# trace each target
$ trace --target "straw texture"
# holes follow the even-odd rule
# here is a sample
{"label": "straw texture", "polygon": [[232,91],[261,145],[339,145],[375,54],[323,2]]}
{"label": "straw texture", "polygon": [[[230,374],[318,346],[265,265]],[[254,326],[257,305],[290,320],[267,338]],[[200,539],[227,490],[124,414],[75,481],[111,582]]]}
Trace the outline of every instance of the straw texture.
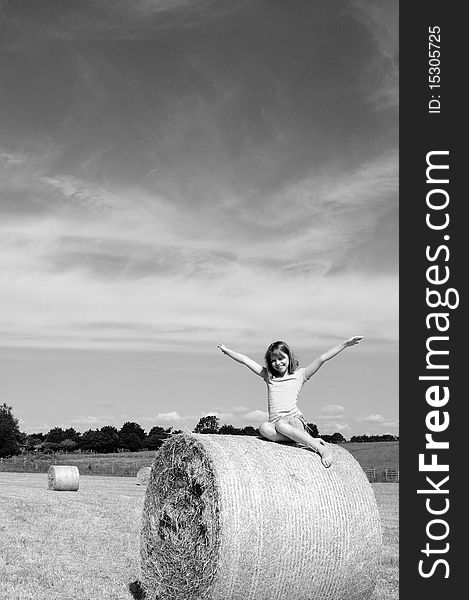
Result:
{"label": "straw texture", "polygon": [[77,466],[66,466],[52,465],[48,471],[48,489],[56,491],[77,491],[79,488],[79,472]]}
{"label": "straw texture", "polygon": [[381,551],[381,529],[377,507],[371,486],[357,461],[342,447],[331,445],[334,464],[328,470],[321,464],[319,455],[296,445],[273,443],[251,436],[201,435],[180,434],[167,440],[156,455],[145,497],[141,541],[142,582],[149,600],[278,600],[365,600],[370,597],[375,586]]}
{"label": "straw texture", "polygon": [[136,484],[139,485],[147,485],[149,480],[151,469],[151,467],[141,467],[137,473],[136,478]]}

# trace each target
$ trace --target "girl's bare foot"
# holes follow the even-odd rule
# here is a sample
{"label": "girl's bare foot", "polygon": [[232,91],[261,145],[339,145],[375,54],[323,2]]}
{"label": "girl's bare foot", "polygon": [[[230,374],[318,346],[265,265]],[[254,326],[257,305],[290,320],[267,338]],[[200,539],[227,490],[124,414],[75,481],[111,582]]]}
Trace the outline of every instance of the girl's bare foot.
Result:
{"label": "girl's bare foot", "polygon": [[331,451],[324,441],[320,438],[313,438],[314,442],[309,446],[320,455],[322,464],[327,468],[330,467],[333,461],[333,455]]}
{"label": "girl's bare foot", "polygon": [[333,455],[331,451],[326,447],[322,450],[321,457],[321,461],[323,465],[327,468],[330,467],[333,462]]}

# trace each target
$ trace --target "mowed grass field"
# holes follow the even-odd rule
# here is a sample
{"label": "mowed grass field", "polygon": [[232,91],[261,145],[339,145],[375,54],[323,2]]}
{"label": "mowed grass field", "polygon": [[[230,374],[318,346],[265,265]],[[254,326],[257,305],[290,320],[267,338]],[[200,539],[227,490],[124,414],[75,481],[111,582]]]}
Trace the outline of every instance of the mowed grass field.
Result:
{"label": "mowed grass field", "polygon": [[[140,579],[139,564],[140,523],[146,487],[137,485],[134,478],[118,477],[80,476],[80,489],[76,492],[58,492],[47,490],[47,474],[11,473],[0,473],[0,599],[6,600],[132,600],[133,596],[129,588],[132,583]],[[398,600],[398,483],[374,483],[372,487],[376,497],[383,525],[384,551],[377,586],[371,600]]]}
{"label": "mowed grass field", "polygon": [[364,469],[399,469],[399,441],[391,441],[389,442],[378,442],[352,443],[348,442],[341,445],[352,454]]}

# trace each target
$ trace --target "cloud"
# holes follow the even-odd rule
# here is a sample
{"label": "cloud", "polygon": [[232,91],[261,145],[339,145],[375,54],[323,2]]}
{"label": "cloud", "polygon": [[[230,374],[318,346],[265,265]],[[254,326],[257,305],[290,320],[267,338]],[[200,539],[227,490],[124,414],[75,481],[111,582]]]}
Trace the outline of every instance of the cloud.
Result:
{"label": "cloud", "polygon": [[321,417],[323,418],[315,418],[313,422],[315,421],[319,431],[319,435],[330,435],[336,432],[348,432],[351,428],[348,422],[344,422],[340,419],[335,419],[332,417],[327,418]]}
{"label": "cloud", "polygon": [[[223,211],[225,219],[236,228],[225,230],[226,240],[236,243],[232,236],[241,231],[251,260],[257,258],[266,260],[273,256],[272,248],[276,246],[284,264],[274,265],[290,272],[325,274],[332,269],[336,269],[347,260],[356,248],[371,240],[376,244],[381,240],[374,239],[375,230],[383,214],[395,222],[397,229],[397,214],[390,213],[390,206],[397,207],[398,173],[397,154],[390,152],[355,166],[352,170],[343,171],[339,166],[330,166],[283,188],[263,201],[254,203],[248,198],[239,200]],[[269,217],[265,219],[267,204]],[[390,232],[397,237],[397,232]]]}
{"label": "cloud", "polygon": [[217,416],[221,424],[231,424],[238,427],[246,426],[246,422],[254,426],[258,426],[259,422],[269,419],[266,411],[257,410],[246,412],[247,408],[238,406],[230,409],[229,411],[216,409],[203,410],[195,414],[181,414],[177,411],[173,411],[165,413],[160,413],[154,416],[146,416],[139,419],[142,422],[154,424],[170,424],[178,428],[182,427],[191,430],[193,429],[200,419],[206,416]]}
{"label": "cloud", "polygon": [[109,416],[104,417],[102,416],[92,416],[77,416],[70,419],[70,423],[74,425],[87,426],[93,426],[100,429],[101,426],[105,426],[109,424]]}
{"label": "cloud", "polygon": [[164,413],[160,413],[155,416],[154,419],[155,422],[173,422],[171,423],[177,422],[175,423],[179,422],[184,419],[181,417],[177,411],[169,411],[171,412]]}
{"label": "cloud", "polygon": [[398,11],[395,4],[384,0],[351,0],[352,12],[356,19],[361,22],[371,35],[378,51],[367,71],[369,100],[379,109],[385,109],[397,106],[399,101],[398,82]]}
{"label": "cloud", "polygon": [[370,415],[358,419],[358,421],[362,422],[377,423],[383,423],[385,422],[385,418],[380,414],[370,414]]}
{"label": "cloud", "polygon": [[350,425],[346,423],[335,423],[331,426],[329,426],[329,429],[334,431],[332,432],[345,432],[349,430],[350,429]]}
{"label": "cloud", "polygon": [[[355,331],[364,334],[371,345],[397,343],[397,260],[387,258],[397,249],[397,152],[384,143],[367,144],[376,133],[368,122],[358,144],[356,131],[346,129],[355,122],[351,112],[340,126],[335,122],[344,112],[330,109],[342,79],[319,94],[305,80],[301,59],[292,73],[296,51],[292,46],[284,60],[271,56],[270,36],[282,31],[289,35],[300,33],[310,44],[330,42],[325,31],[318,43],[305,25],[280,25],[281,9],[259,30],[262,4],[164,0],[116,1],[91,5],[30,14],[9,6],[7,21],[24,40],[108,40],[151,32],[150,39],[132,47],[86,44],[86,52],[75,45],[62,46],[77,82],[73,98],[48,85],[40,107],[11,102],[20,107],[16,119],[22,123],[27,112],[38,116],[35,132],[50,118],[48,97],[68,98],[43,134],[25,133],[25,141],[0,148],[5,173],[0,182],[0,329],[5,345],[29,347],[202,350],[220,339],[250,345],[280,337],[294,340],[297,348],[312,342],[320,347]],[[392,60],[393,21],[385,6],[355,1],[353,12],[376,42],[380,61]],[[249,23],[250,31],[267,34],[244,44],[231,29],[218,46],[206,36],[201,44],[194,24],[224,16],[232,10],[239,11],[240,23]],[[188,37],[163,36],[159,27],[188,27]],[[169,49],[162,61],[152,62],[153,48]],[[37,62],[51,68],[46,44]],[[353,55],[353,70],[369,60]],[[314,64],[314,72],[325,78],[324,68]],[[307,16],[324,16],[314,6]],[[350,35],[364,32],[356,23]],[[55,80],[68,82],[63,70]],[[285,308],[279,319],[279,300]],[[314,108],[328,108],[318,116]]]}
{"label": "cloud", "polygon": [[382,414],[370,414],[368,416],[356,419],[356,423],[367,424],[368,428],[367,429],[358,431],[358,434],[364,434],[368,435],[388,433],[391,432],[395,435],[398,435],[399,425],[399,419],[386,419]]}
{"label": "cloud", "polygon": [[382,425],[386,427],[398,428],[399,426],[399,419],[396,419],[394,420],[382,422],[384,423]]}
{"label": "cloud", "polygon": [[21,431],[23,431],[29,435],[33,433],[46,433],[50,431],[54,427],[59,426],[55,423],[52,425],[45,423],[41,423],[29,426],[25,426],[25,421],[20,420],[20,422],[24,424],[21,428]]}
{"label": "cloud", "polygon": [[312,421],[317,425],[319,431],[319,435],[326,434],[331,434],[337,432],[347,433],[351,428],[348,422],[349,418],[346,413],[345,407],[335,404],[329,404],[321,407],[318,413],[316,413]]}
{"label": "cloud", "polygon": [[62,42],[80,42],[140,40],[147,38],[156,31],[164,31],[174,29],[182,30],[233,11],[232,4],[218,3],[213,0],[201,0],[196,3],[191,0],[103,0],[98,4],[90,7],[84,2],[79,11],[75,7],[62,4],[59,8],[52,6],[41,6],[41,20],[35,11],[10,10],[5,12],[4,18],[10,29],[18,34],[7,42],[9,52],[34,53],[49,41]]}
{"label": "cloud", "polygon": [[[247,336],[268,339],[275,330],[284,337],[299,337],[300,344],[314,332],[319,341],[343,336],[346,331],[359,331],[370,339],[397,340],[397,274],[332,270],[362,237],[371,235],[374,219],[396,186],[395,157],[387,156],[361,166],[350,175],[305,181],[285,191],[290,210],[285,223],[272,217],[269,236],[263,233],[259,214],[240,198],[227,214],[224,205],[187,207],[183,210],[179,203],[135,189],[112,190],[68,175],[40,176],[31,191],[42,198],[43,214],[9,214],[0,224],[0,280],[2,316],[0,322],[7,343],[14,345],[145,348],[194,346],[217,339],[244,340]],[[287,328],[279,326],[272,291],[291,309]],[[280,196],[266,199],[275,214],[282,205]],[[253,222],[248,228],[249,214]]]}
{"label": "cloud", "polygon": [[44,183],[52,189],[59,191],[62,196],[73,201],[76,204],[86,209],[99,209],[104,212],[115,211],[118,206],[123,206],[117,197],[104,188],[68,175],[58,175],[54,177],[40,177],[38,181]]}
{"label": "cloud", "polygon": [[231,412],[237,414],[241,413],[245,413],[248,409],[244,406],[242,405],[238,405],[240,406],[236,406],[232,407]]}
{"label": "cloud", "polygon": [[264,411],[258,410],[254,410],[243,415],[243,419],[247,421],[260,422],[269,420],[268,419],[268,413]]}
{"label": "cloud", "polygon": [[7,169],[21,166],[25,164],[28,159],[27,155],[21,152],[13,152],[6,150],[0,149],[0,165]]}

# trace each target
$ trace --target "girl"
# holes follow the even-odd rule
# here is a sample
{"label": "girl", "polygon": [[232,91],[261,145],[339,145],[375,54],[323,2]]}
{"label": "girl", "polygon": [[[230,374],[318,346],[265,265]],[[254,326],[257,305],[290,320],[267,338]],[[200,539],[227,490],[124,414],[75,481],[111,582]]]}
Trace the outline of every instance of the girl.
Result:
{"label": "girl", "polygon": [[298,362],[293,352],[285,342],[279,341],[272,343],[268,348],[265,354],[265,367],[245,355],[235,352],[222,344],[217,346],[222,352],[238,362],[247,366],[257,375],[263,378],[267,386],[269,420],[260,424],[259,431],[262,436],[271,441],[283,442],[292,440],[305,445],[319,454],[323,465],[329,467],[333,460],[331,451],[322,439],[313,437],[308,433],[305,419],[297,405],[297,400],[301,389],[305,382],[328,360],[334,357],[346,348],[358,344],[363,336],[354,336],[324,353],[305,368],[298,368]]}

